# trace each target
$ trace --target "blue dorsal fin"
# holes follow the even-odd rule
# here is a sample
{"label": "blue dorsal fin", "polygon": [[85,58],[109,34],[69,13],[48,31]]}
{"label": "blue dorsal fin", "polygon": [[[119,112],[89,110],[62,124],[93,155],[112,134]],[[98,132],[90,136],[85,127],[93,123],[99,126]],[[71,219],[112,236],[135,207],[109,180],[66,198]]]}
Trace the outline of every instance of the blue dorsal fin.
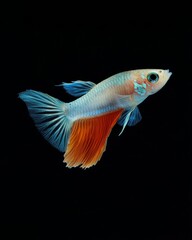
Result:
{"label": "blue dorsal fin", "polygon": [[57,86],[62,86],[66,91],[68,93],[73,96],[78,97],[79,97],[85,94],[93,88],[96,84],[92,82],[88,81],[84,81],[79,80],[75,81],[71,82],[73,83],[66,83],[64,82],[61,84]]}
{"label": "blue dorsal fin", "polygon": [[130,110],[130,109],[125,110],[121,116],[118,121],[118,124],[123,127],[119,135],[121,135],[124,130],[124,129],[126,126],[126,125],[130,126],[134,126],[135,125],[139,122],[141,121],[142,117],[138,108],[137,106],[134,110]]}

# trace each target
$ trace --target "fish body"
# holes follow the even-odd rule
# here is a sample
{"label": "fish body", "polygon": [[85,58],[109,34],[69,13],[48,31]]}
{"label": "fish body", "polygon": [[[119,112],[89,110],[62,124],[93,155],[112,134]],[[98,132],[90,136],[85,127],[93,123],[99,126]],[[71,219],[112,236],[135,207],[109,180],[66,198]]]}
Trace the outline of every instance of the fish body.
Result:
{"label": "fish body", "polygon": [[[142,79],[140,72],[135,70],[133,71],[128,71],[117,74],[104,80],[98,84],[93,87],[89,92],[76,100],[68,104],[69,116],[75,120],[79,118],[87,117],[96,116],[103,113],[119,109],[120,108],[126,108],[130,107],[134,108],[146,99],[151,93],[154,87],[148,82],[146,78]],[[123,101],[122,97],[125,97],[125,101]],[[149,70],[142,70],[145,71],[151,71]],[[140,87],[140,91],[138,90]]]}
{"label": "fish body", "polygon": [[108,78],[97,84],[91,82],[77,81],[70,83],[63,83],[61,84],[68,93],[79,98],[69,103],[62,102],[46,94],[32,90],[28,90],[19,94],[19,96],[27,105],[29,112],[37,127],[46,139],[55,147],[64,153],[64,162],[66,162],[68,167],[73,167],[80,166],[83,168],[87,168],[96,164],[101,157],[106,148],[107,140],[113,127],[117,122],[123,127],[121,133],[122,133],[126,125],[132,126],[138,123],[141,119],[141,115],[137,106],[149,96],[160,90],[167,82],[171,75],[170,70],[154,69],[145,69],[141,70],[135,70],[119,73]]}

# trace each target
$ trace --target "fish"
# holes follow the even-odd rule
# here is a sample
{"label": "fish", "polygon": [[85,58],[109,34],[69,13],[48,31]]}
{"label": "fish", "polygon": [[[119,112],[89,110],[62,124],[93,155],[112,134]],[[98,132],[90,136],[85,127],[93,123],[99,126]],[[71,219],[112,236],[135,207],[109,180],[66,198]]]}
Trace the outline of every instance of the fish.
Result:
{"label": "fish", "polygon": [[159,91],[167,82],[172,74],[169,70],[157,69],[137,69],[118,73],[96,84],[92,82],[79,80],[68,83],[63,81],[59,86],[63,87],[67,93],[77,98],[73,101],[67,103],[60,100],[45,93],[33,90],[27,90],[19,93],[18,96],[25,103],[32,118],[37,128],[46,140],[54,147],[64,154],[64,161],[67,168],[78,167],[85,169],[89,168],[97,164],[106,149],[107,144],[107,140],[112,130],[116,123],[122,127],[120,134],[121,135],[126,126],[133,126],[140,122],[142,118],[138,105],[144,101],[149,96]]}

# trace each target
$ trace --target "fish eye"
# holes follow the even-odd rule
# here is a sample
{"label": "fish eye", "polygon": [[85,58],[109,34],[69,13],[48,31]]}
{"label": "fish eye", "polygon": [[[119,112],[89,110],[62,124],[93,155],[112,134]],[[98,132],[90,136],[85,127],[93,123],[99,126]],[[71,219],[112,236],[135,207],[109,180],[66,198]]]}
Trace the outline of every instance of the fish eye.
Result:
{"label": "fish eye", "polygon": [[159,79],[159,75],[157,73],[151,72],[153,73],[149,73],[147,76],[148,81],[152,83],[156,83]]}

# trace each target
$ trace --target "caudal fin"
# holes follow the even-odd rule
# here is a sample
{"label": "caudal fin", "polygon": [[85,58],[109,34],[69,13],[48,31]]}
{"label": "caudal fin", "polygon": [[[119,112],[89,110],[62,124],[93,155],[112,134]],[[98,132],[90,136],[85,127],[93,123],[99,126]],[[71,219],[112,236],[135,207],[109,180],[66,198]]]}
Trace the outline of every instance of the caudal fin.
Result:
{"label": "caudal fin", "polygon": [[29,90],[19,93],[19,98],[23,100],[27,106],[29,111],[30,115],[34,121],[36,126],[46,140],[61,152],[65,152],[68,142],[68,140],[72,123],[65,114],[65,103],[59,100],[44,93],[32,90]]}

